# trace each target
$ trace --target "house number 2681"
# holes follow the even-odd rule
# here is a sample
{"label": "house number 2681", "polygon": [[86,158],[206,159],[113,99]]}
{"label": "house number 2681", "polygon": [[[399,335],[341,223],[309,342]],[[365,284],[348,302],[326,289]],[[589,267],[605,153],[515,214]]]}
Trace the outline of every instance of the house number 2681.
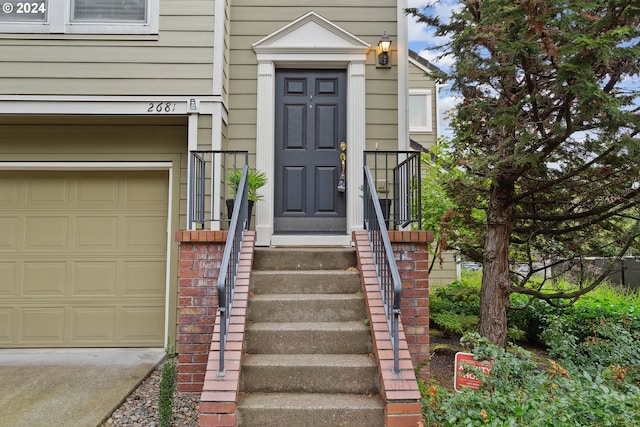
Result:
{"label": "house number 2681", "polygon": [[175,112],[176,104],[172,102],[160,102],[158,103],[148,103],[148,107],[147,112],[150,113],[168,113]]}

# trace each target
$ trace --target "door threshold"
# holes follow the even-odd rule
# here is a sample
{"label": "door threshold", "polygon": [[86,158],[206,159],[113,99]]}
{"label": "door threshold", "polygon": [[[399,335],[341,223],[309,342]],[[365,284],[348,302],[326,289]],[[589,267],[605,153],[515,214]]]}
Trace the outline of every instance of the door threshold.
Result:
{"label": "door threshold", "polygon": [[352,246],[352,240],[350,235],[271,235],[271,245],[274,246],[348,246],[348,247]]}

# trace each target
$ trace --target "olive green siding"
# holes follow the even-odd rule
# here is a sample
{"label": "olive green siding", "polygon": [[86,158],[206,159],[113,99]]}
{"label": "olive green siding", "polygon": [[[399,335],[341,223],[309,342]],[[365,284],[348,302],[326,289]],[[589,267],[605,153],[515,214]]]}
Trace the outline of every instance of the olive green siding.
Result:
{"label": "olive green siding", "polygon": [[229,149],[248,150],[255,154],[256,126],[257,61],[252,45],[310,11],[314,12],[346,31],[370,44],[372,48],[367,57],[366,70],[366,92],[367,148],[373,149],[378,145],[380,149],[398,149],[397,112],[398,104],[397,89],[397,46],[392,46],[392,67],[388,69],[375,68],[375,48],[384,30],[397,41],[397,3],[386,0],[374,0],[366,2],[351,0],[306,1],[238,0],[231,3],[231,24],[232,36],[230,48],[230,76]]}
{"label": "olive green siding", "polygon": [[59,35],[51,34],[0,34],[0,94],[45,95],[212,95],[214,20],[214,0],[160,0],[159,34],[154,36]]}

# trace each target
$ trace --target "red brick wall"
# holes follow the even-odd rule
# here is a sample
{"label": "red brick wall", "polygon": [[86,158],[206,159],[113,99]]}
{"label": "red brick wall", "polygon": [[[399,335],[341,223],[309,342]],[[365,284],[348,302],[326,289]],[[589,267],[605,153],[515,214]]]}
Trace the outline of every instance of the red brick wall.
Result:
{"label": "red brick wall", "polygon": [[[433,238],[432,232],[420,231],[413,232],[405,231],[390,231],[389,234],[403,286],[401,305],[401,316],[407,343],[415,367],[429,357],[430,353],[429,344],[429,293],[428,270],[428,246]],[[421,372],[421,377],[428,381],[428,370],[425,366]]]}
{"label": "red brick wall", "polygon": [[177,348],[178,358],[178,390],[185,392],[200,392],[203,385],[217,310],[217,280],[227,235],[227,231],[217,231],[200,230],[196,231],[176,231],[176,241],[180,242],[179,257],[178,332]]}

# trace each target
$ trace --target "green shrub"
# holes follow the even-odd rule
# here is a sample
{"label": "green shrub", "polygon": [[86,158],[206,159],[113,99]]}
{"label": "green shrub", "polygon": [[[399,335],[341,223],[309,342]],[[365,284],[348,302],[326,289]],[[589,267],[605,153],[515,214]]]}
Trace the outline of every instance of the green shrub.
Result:
{"label": "green shrub", "polygon": [[597,319],[587,319],[583,325],[572,324],[573,318],[556,316],[549,320],[550,326],[542,334],[549,349],[549,356],[558,358],[563,364],[576,370],[581,370],[584,366],[601,374],[607,373],[621,382],[640,385],[640,332],[633,329],[629,321],[617,321],[605,318]]}
{"label": "green shrub", "polygon": [[478,330],[478,315],[468,315],[452,313],[441,311],[442,312],[431,313],[430,318],[442,331],[448,334],[460,335]]}
{"label": "green shrub", "polygon": [[159,399],[158,403],[159,423],[160,427],[165,427],[170,426],[172,414],[173,396],[176,388],[177,374],[177,362],[174,354],[167,349],[167,359],[164,363],[161,372],[161,378],[159,386]]}
{"label": "green shrub", "polygon": [[490,375],[485,377],[479,370],[472,372],[484,381],[484,385],[478,390],[467,389],[458,394],[437,386],[423,387],[423,414],[428,426],[521,426],[580,427],[640,425],[640,387],[630,382],[623,382],[616,378],[617,370],[599,370],[592,366],[566,367],[552,361],[548,370],[539,369],[528,352],[518,347],[513,347],[508,350],[494,346],[476,334],[468,334],[464,339],[473,345],[473,353],[477,359],[493,359]]}

